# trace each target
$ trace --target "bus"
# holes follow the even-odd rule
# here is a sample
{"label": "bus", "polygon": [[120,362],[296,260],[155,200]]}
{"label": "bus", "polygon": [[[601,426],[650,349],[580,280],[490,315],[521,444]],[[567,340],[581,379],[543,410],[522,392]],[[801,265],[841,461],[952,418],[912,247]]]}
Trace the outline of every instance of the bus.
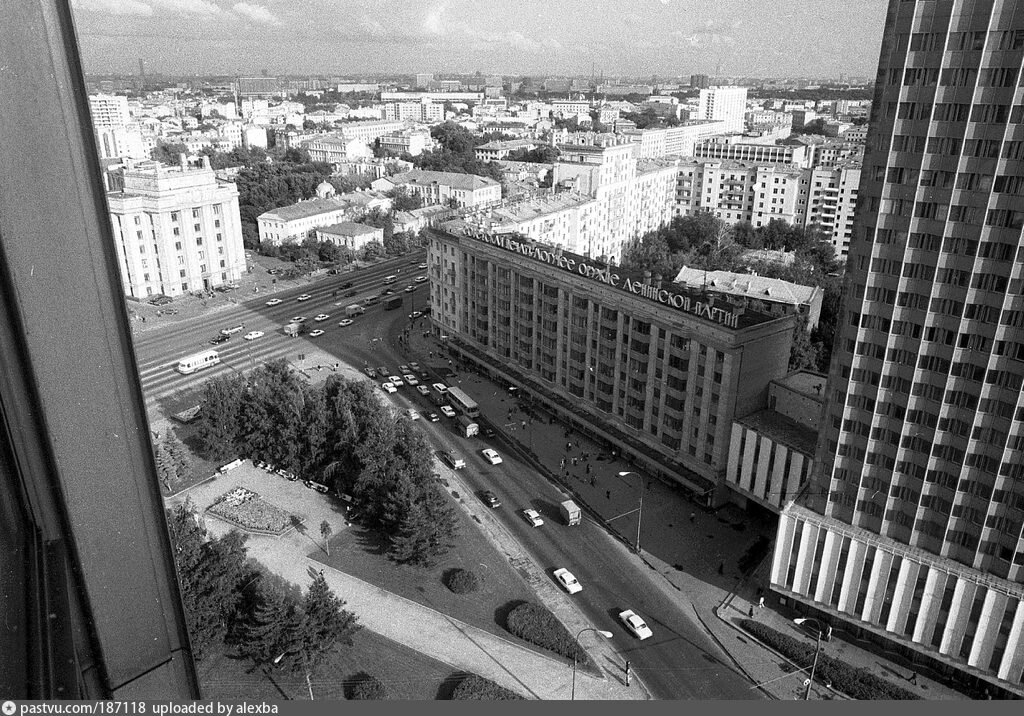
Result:
{"label": "bus", "polygon": [[179,362],[177,368],[177,372],[188,375],[202,369],[219,364],[221,361],[219,354],[216,350],[208,350],[182,358]]}
{"label": "bus", "polygon": [[463,391],[456,387],[449,387],[447,391],[447,396],[450,403],[464,415],[471,418],[475,418],[479,416],[479,409],[478,404]]}

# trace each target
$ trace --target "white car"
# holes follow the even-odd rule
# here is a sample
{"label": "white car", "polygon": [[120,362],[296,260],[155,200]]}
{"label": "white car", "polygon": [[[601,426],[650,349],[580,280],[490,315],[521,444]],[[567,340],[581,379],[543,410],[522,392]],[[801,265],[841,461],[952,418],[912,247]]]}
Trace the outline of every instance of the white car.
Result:
{"label": "white car", "polygon": [[440,412],[446,417],[451,418],[455,418],[456,414],[455,410],[451,407],[447,405],[440,406]]}
{"label": "white car", "polygon": [[422,317],[422,312],[418,311],[414,311],[409,314],[409,319],[412,320]]}
{"label": "white car", "polygon": [[410,408],[407,410],[407,414],[410,419],[415,421],[420,419],[420,416],[416,410]]}
{"label": "white car", "polygon": [[420,263],[418,266],[419,269],[424,270],[422,269],[427,269],[427,264],[425,263]]}
{"label": "white car", "polygon": [[414,291],[415,290],[415,286],[413,285],[409,285],[404,288],[404,292],[408,292],[410,293]]}
{"label": "white car", "polygon": [[384,382],[381,387],[385,392],[389,393],[393,393],[397,392],[397,388],[393,384],[389,382]]}
{"label": "white car", "polygon": [[495,465],[502,463],[502,459],[498,453],[494,450],[490,448],[486,448],[481,451],[484,457],[488,460],[490,464]]}
{"label": "white car", "polygon": [[266,306],[270,307],[278,305],[283,301],[277,297],[266,302]]}
{"label": "white car", "polygon": [[421,365],[415,362],[411,362],[408,367],[413,371],[420,371],[421,369]]}
{"label": "white car", "polygon": [[396,387],[401,387],[405,384],[400,376],[395,375],[388,377],[388,382],[392,383]]}
{"label": "white car", "polygon": [[314,317],[314,321],[321,322],[329,319],[331,317],[327,314],[325,314],[321,313]]}
{"label": "white car", "polygon": [[626,610],[619,613],[619,618],[630,632],[631,632],[638,638],[642,640],[652,636],[652,632],[643,619],[632,610]]}
{"label": "white car", "polygon": [[246,340],[251,341],[261,337],[265,335],[263,331],[251,331],[242,336]]}
{"label": "white car", "polygon": [[309,333],[309,337],[316,337],[320,336],[324,334],[324,330],[316,329],[318,330],[314,330]]}
{"label": "white car", "polygon": [[351,319],[344,319],[340,321],[338,325],[341,327],[345,327],[353,324],[355,322]]}
{"label": "white car", "polygon": [[305,316],[295,316],[290,319],[290,322],[295,323],[302,323],[306,321],[307,320]]}
{"label": "white car", "polygon": [[296,299],[301,302],[309,300],[313,297],[312,296],[308,294],[302,294]]}
{"label": "white car", "polygon": [[416,283],[421,283],[427,281],[427,277],[422,275],[416,277],[415,280]]}
{"label": "white car", "polygon": [[402,376],[405,383],[410,386],[415,386],[419,384],[419,380],[413,374],[409,373]]}
{"label": "white car", "polygon": [[430,396],[430,390],[427,386],[423,385],[417,385],[417,391],[422,395],[426,397]]}
{"label": "white car", "polygon": [[553,575],[565,590],[570,594],[574,594],[582,591],[582,586],[571,572],[565,568],[561,568],[554,571]]}
{"label": "white car", "polygon": [[522,513],[525,519],[534,527],[542,526],[544,522],[537,510],[533,509],[527,508],[522,510]]}

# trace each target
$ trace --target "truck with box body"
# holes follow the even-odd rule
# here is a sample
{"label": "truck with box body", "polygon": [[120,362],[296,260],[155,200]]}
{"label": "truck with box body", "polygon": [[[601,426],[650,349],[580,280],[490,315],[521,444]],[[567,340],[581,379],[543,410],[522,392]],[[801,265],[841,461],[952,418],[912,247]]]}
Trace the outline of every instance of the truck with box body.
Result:
{"label": "truck with box body", "polygon": [[384,310],[390,310],[398,308],[402,306],[403,300],[400,295],[396,295],[385,298],[383,304]]}
{"label": "truck with box body", "polygon": [[458,421],[460,427],[460,431],[467,438],[475,436],[479,433],[479,428],[478,424],[466,416],[459,416]]}
{"label": "truck with box body", "polygon": [[567,525],[576,525],[580,524],[582,517],[582,512],[579,506],[573,500],[564,500],[560,505],[560,512]]}
{"label": "truck with box body", "polygon": [[303,330],[303,324],[298,322],[293,322],[288,324],[283,328],[283,332],[287,335],[294,337],[298,336]]}

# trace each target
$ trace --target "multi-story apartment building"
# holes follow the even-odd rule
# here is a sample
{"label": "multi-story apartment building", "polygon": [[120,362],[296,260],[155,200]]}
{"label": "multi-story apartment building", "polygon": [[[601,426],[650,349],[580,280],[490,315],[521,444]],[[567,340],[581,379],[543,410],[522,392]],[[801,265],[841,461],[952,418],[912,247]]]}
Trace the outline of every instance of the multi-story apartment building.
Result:
{"label": "multi-story apartment building", "polygon": [[332,133],[347,140],[358,140],[370,145],[380,137],[386,134],[399,131],[406,127],[406,122],[394,120],[384,120],[378,121],[371,120],[367,121],[357,121],[345,123]]}
{"label": "multi-story apartment building", "polygon": [[238,280],[246,266],[238,204],[238,191],[234,183],[217,181],[206,156],[197,167],[183,161],[179,165],[170,167],[149,161],[125,169],[123,189],[107,194],[122,281],[126,295],[137,298],[160,294],[175,296],[193,291],[206,290]]}
{"label": "multi-story apartment building", "polygon": [[799,202],[804,212],[798,223],[804,226],[815,226],[829,236],[838,256],[847,257],[852,239],[856,205],[861,176],[861,163],[855,160],[848,161],[829,167],[819,167],[805,172],[801,181],[801,196]]}
{"label": "multi-story apartment building", "polygon": [[782,144],[805,146],[807,154],[807,167],[831,166],[850,159],[861,159],[864,152],[864,143],[817,135],[803,135],[782,140]]}
{"label": "multi-story apartment building", "polygon": [[296,145],[306,150],[312,161],[323,162],[334,164],[368,159],[374,155],[366,142],[360,139],[348,138],[334,133],[314,136],[300,141]]}
{"label": "multi-story apartment building", "polygon": [[607,260],[617,262],[621,257],[625,243],[637,236],[657,228],[669,220],[676,174],[675,163],[638,162],[636,156],[638,145],[624,138],[611,135],[598,135],[588,144],[559,144],[561,153],[555,166],[554,183],[598,199],[599,205],[599,222],[606,232],[596,248]]}
{"label": "multi-story apartment building", "polygon": [[97,130],[124,126],[131,122],[131,117],[127,97],[122,95],[95,94],[89,96],[89,103],[93,126]]}
{"label": "multi-story apartment building", "polygon": [[727,223],[750,222],[755,228],[766,225],[773,219],[779,219],[795,225],[802,213],[799,202],[801,178],[804,172],[796,166],[781,164],[750,164],[733,161],[715,161],[691,159],[679,161],[674,211],[675,215],[683,216],[703,212],[710,212]]}
{"label": "multi-story apartment building", "polygon": [[556,99],[551,101],[552,111],[553,115],[557,117],[569,117],[584,114],[589,114],[590,108],[590,102],[583,100],[560,100]]}
{"label": "multi-story apartment building", "polygon": [[438,123],[444,121],[445,112],[443,103],[424,98],[418,101],[390,102],[383,105],[384,119],[389,120],[408,121],[431,124]]}
{"label": "multi-story apartment building", "polygon": [[428,269],[433,330],[462,356],[525,392],[576,427],[606,441],[645,470],[706,496],[724,482],[733,418],[767,406],[767,383],[786,374],[795,319],[736,310],[725,297],[679,286],[650,275],[633,274],[561,249],[510,234],[494,234],[455,220],[429,230]]}
{"label": "multi-story apartment building", "polygon": [[492,179],[469,174],[420,170],[416,169],[394,175],[391,179],[396,186],[404,187],[406,191],[412,195],[420,196],[426,204],[452,204],[458,207],[477,207],[501,202],[501,185]]}
{"label": "multi-story apartment building", "polygon": [[744,118],[746,111],[747,87],[719,86],[700,90],[700,94],[697,119],[720,120],[725,121],[725,131],[732,132],[742,132],[744,128]]}
{"label": "multi-story apartment building", "polygon": [[416,156],[432,148],[434,144],[429,132],[425,130],[406,129],[382,135],[377,141],[381,149],[393,155],[407,154],[411,156]]}
{"label": "multi-story apartment building", "polygon": [[1024,59],[1024,16],[1018,3],[890,0],[882,45],[841,320],[826,391],[827,404],[815,460],[816,468],[807,498],[791,504],[781,514],[771,573],[772,591],[861,638],[874,639],[912,659],[1008,695],[1021,696],[1024,673],[1024,321],[1022,263],[1024,124],[1021,120],[1020,70]]}
{"label": "multi-story apartment building", "polygon": [[742,136],[728,136],[705,139],[696,143],[692,155],[699,159],[716,160],[731,160],[754,163],[789,164],[801,167],[809,166],[806,147],[799,145],[787,145],[756,143],[744,141]]}

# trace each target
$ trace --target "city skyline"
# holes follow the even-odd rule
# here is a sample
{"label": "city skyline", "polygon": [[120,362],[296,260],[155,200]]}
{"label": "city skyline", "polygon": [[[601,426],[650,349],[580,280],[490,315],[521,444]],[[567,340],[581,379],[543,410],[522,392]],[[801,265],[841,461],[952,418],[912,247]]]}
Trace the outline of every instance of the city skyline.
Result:
{"label": "city skyline", "polygon": [[523,74],[625,75],[629,76],[715,74],[765,76],[803,76],[872,75],[878,59],[885,10],[883,0],[871,0],[869,6],[794,0],[768,12],[740,0],[713,3],[678,0],[648,0],[630,5],[604,0],[589,4],[524,2],[508,7],[492,1],[447,0],[424,5],[398,0],[379,2],[360,0],[247,3],[227,0],[71,0],[86,72],[137,72],[140,57],[149,71],[173,73],[187,71],[216,74],[299,73],[441,72]]}

